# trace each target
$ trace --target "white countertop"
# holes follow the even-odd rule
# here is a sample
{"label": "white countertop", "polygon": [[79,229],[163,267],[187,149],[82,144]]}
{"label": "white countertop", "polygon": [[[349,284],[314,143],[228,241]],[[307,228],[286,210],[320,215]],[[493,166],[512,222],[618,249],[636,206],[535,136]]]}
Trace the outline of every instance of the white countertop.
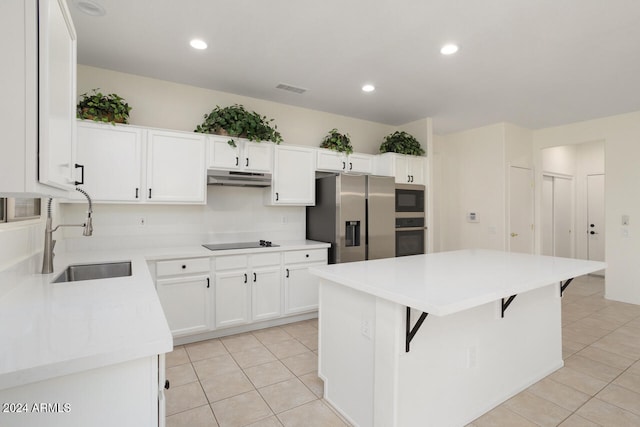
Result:
{"label": "white countertop", "polygon": [[486,250],[462,250],[457,251],[321,266],[310,268],[310,272],[320,277],[387,300],[435,315],[442,316],[458,312],[507,297],[600,270],[606,267],[606,263],[582,260]]}
{"label": "white countertop", "polygon": [[[30,272],[0,272],[0,279],[13,282],[0,298],[0,390],[51,378],[172,351],[173,340],[146,261],[168,259],[242,254],[257,252],[323,248],[330,247],[327,243],[308,241],[289,242],[273,242],[281,247],[234,250],[212,251],[197,245],[184,247],[156,248],[116,251],[98,251],[58,253],[54,259],[54,272],[46,275],[33,272],[34,261],[28,263]],[[116,278],[52,284],[53,280],[70,264],[121,261],[132,261],[132,276]]]}

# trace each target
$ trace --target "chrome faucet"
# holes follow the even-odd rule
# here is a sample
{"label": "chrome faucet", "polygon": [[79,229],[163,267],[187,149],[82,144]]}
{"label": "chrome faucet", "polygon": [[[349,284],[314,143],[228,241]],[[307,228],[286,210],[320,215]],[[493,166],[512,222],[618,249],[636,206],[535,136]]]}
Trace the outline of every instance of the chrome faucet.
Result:
{"label": "chrome faucet", "polygon": [[53,272],[53,267],[54,249],[56,241],[53,238],[53,234],[59,227],[84,227],[83,236],[91,236],[93,231],[92,222],[92,200],[86,191],[77,187],[74,189],[86,197],[88,202],[88,208],[86,221],[82,224],[61,224],[53,228],[52,225],[52,221],[51,208],[52,198],[48,198],[47,211],[47,215],[45,232],[44,249],[43,259],[42,274],[48,274]]}

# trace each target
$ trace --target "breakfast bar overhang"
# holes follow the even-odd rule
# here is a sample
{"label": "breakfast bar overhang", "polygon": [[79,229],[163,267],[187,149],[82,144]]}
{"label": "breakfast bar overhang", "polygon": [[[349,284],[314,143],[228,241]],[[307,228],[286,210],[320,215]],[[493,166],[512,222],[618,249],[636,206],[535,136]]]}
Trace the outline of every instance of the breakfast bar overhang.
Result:
{"label": "breakfast bar overhang", "polygon": [[573,278],[601,270],[606,267],[605,263],[590,261],[486,250],[464,250],[315,267],[310,272],[320,277],[319,296],[319,375],[324,381],[325,399],[353,424],[361,427],[463,426],[492,408],[563,366],[561,327],[561,293]]}

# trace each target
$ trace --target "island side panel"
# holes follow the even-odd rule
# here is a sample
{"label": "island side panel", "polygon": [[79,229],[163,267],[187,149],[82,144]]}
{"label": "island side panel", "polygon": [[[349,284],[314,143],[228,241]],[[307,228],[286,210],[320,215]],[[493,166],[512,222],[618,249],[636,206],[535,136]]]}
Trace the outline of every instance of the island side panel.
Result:
{"label": "island side panel", "polygon": [[[410,353],[405,353],[403,348],[399,348],[398,410],[397,426],[435,426],[440,427],[464,425],[551,373],[563,366],[561,343],[561,302],[557,283],[518,295],[506,311],[504,319],[500,317],[500,301],[488,304],[443,317],[429,316],[411,343]],[[420,313],[414,312],[412,316],[414,323]]]}
{"label": "island side panel", "polygon": [[373,426],[374,363],[375,358],[374,349],[375,297],[321,278],[319,292],[319,376],[324,380],[324,398],[350,422],[357,426]]}

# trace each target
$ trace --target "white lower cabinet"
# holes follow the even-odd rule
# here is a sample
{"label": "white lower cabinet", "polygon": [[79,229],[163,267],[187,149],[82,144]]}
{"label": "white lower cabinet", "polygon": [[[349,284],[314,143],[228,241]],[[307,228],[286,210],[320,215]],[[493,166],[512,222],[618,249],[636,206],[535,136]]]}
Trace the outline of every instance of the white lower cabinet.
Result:
{"label": "white lower cabinet", "polygon": [[7,389],[0,391],[0,402],[8,406],[0,414],[1,426],[24,427],[42,426],[53,427],[83,426],[102,427],[114,426],[125,427],[153,427],[164,426],[164,388],[160,385],[159,360],[165,355],[155,355],[93,369]]}
{"label": "white lower cabinet", "polygon": [[318,277],[314,276],[309,273],[308,268],[314,266],[327,264],[327,249],[316,249],[314,250],[284,252],[284,314],[293,314],[316,310],[318,309]]}
{"label": "white lower cabinet", "polygon": [[222,256],[215,257],[215,292],[214,296],[215,306],[215,327],[220,328],[243,324],[253,321],[257,321],[280,317],[281,313],[281,252],[276,252],[264,254]]}
{"label": "white lower cabinet", "polygon": [[181,260],[159,261],[156,266],[156,289],[173,337],[208,331],[211,325],[210,318],[211,306],[210,302],[211,280],[209,275],[210,269],[210,258],[198,258]]}

